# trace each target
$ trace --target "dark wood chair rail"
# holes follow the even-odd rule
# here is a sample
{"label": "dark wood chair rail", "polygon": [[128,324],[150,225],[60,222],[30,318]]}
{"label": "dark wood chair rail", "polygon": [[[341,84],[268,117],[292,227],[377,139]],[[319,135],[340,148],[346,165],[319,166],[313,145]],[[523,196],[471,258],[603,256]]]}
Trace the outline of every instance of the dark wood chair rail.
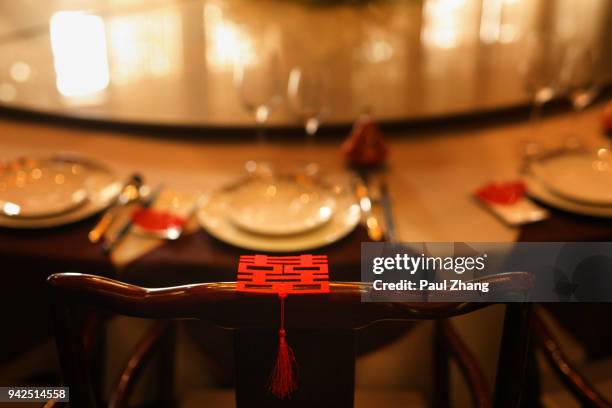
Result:
{"label": "dark wood chair rail", "polygon": [[[53,289],[53,297],[64,303],[82,303],[117,313],[134,317],[164,319],[201,319],[210,321],[224,328],[262,327],[275,328],[278,324],[278,300],[277,295],[237,292],[235,282],[202,283],[167,288],[149,289],[98,276],[72,273],[50,275],[48,282]],[[359,282],[331,282],[330,293],[287,297],[286,302],[287,315],[293,316],[287,323],[288,328],[360,328],[381,320],[395,319],[408,320],[419,320],[445,318],[466,313],[489,305],[491,303],[462,301],[456,294],[438,292],[434,295],[417,291],[413,295],[415,302],[362,302],[360,298],[371,290],[371,285]],[[489,282],[491,291],[502,288],[526,291],[532,286],[531,274],[520,272],[512,272],[481,278],[476,281]],[[433,301],[437,295],[442,299],[451,299],[454,295],[460,301],[428,302],[418,301],[427,295]]]}
{"label": "dark wood chair rail", "polygon": [[[278,324],[278,298],[274,295],[236,292],[235,282],[206,283],[156,289],[144,288],[97,276],[68,273],[51,275],[49,280],[56,336],[65,383],[71,386],[71,399],[76,406],[87,408],[96,406],[78,320],[74,318],[74,311],[79,307],[85,305],[128,316],[157,319],[200,319],[212,322],[222,327],[235,329],[252,328],[276,328]],[[330,293],[317,295],[288,296],[286,308],[289,328],[328,328],[357,329],[381,320],[393,319],[410,320],[441,319],[471,312],[490,305],[490,303],[462,302],[361,302],[361,296],[371,290],[371,285],[357,282],[332,282],[330,286]],[[505,324],[496,385],[495,407],[518,407],[523,384],[525,354],[528,332],[518,332],[529,325],[523,323],[528,316],[523,303],[507,304]],[[481,278],[480,281],[489,281],[491,288],[509,288],[527,291],[532,285],[530,274],[515,272]],[[474,367],[475,361],[467,357],[467,350],[455,341],[450,343],[450,348],[469,380],[475,380],[480,383],[470,387],[474,390],[486,389]],[[141,350],[151,349],[155,343],[150,339]],[[127,370],[140,369],[140,360],[134,360],[135,365]],[[512,355],[504,356],[506,348]],[[129,392],[130,384],[126,383],[125,387]]]}
{"label": "dark wood chair rail", "polygon": [[532,316],[532,327],[533,337],[536,347],[541,350],[546,360],[562,383],[567,387],[575,398],[585,407],[602,408],[612,408],[612,404],[605,399],[575,367],[571,364],[548,328],[541,315],[541,311],[536,308]]}

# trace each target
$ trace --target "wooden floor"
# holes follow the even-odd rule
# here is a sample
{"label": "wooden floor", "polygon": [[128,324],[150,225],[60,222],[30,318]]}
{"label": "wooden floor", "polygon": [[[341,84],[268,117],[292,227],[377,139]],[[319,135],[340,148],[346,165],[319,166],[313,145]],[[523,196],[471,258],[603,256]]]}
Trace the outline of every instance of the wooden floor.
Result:
{"label": "wooden floor", "polygon": [[[411,407],[418,408],[427,406],[423,396],[417,392],[403,391],[367,390],[357,390],[355,396],[355,403],[354,408],[402,407]],[[180,405],[180,408],[199,408],[203,407],[212,408],[231,408],[235,407],[233,391],[203,391],[187,397],[186,401]]]}

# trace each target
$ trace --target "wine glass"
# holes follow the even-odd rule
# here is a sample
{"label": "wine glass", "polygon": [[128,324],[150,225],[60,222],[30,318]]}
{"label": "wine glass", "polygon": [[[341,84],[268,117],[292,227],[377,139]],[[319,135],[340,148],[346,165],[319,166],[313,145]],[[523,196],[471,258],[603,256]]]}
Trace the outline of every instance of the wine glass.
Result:
{"label": "wine glass", "polygon": [[303,121],[305,131],[307,138],[307,144],[311,159],[305,168],[307,175],[315,175],[318,171],[318,166],[312,159],[314,156],[314,148],[315,136],[323,120],[329,113],[329,109],[326,104],[326,100],[329,76],[323,67],[317,66],[296,66],[290,70],[287,86],[287,93],[290,109]]}
{"label": "wine glass", "polygon": [[599,72],[600,55],[595,43],[588,41],[583,42],[576,42],[570,45],[566,54],[565,65],[565,74],[568,91],[567,96],[571,103],[574,111],[571,136],[578,143],[578,135],[576,134],[577,124],[581,112],[595,100],[601,90],[601,86]]}
{"label": "wine glass", "polygon": [[525,89],[530,96],[532,105],[532,109],[530,117],[532,128],[532,133],[535,135],[537,127],[543,106],[560,93],[562,82],[562,70],[561,70],[565,52],[565,46],[561,39],[552,32],[532,32],[527,37],[523,49],[523,53],[520,68]]}
{"label": "wine glass", "polygon": [[251,160],[246,163],[246,169],[251,173],[262,170],[267,172],[271,171],[269,163],[264,160],[265,142],[265,127],[272,112],[279,106],[283,99],[282,86],[280,76],[280,65],[278,51],[274,50],[263,50],[257,57],[250,60],[238,60],[235,65],[234,79],[242,105],[254,118],[256,125],[256,141],[261,151],[261,156],[257,161]]}

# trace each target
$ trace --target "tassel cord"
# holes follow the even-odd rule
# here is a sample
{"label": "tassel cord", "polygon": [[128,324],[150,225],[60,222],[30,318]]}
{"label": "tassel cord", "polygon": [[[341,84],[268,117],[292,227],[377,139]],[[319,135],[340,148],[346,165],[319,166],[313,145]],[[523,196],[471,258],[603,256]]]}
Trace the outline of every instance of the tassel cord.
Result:
{"label": "tassel cord", "polygon": [[279,343],[276,361],[271,375],[269,387],[271,393],[276,397],[280,399],[288,398],[297,388],[297,382],[294,371],[296,363],[294,353],[290,346],[286,343],[285,318],[285,303],[286,293],[279,293],[280,305],[280,314]]}

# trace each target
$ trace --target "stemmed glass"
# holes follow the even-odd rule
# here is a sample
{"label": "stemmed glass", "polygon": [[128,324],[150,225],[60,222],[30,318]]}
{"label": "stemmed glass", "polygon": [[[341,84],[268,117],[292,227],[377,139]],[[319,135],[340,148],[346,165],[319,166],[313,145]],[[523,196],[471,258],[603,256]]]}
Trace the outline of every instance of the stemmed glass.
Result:
{"label": "stemmed glass", "polygon": [[577,122],[581,112],[595,100],[601,90],[601,85],[599,75],[599,68],[600,56],[595,43],[588,41],[584,42],[577,42],[570,45],[568,49],[564,68],[568,91],[567,95],[572,105],[574,112],[574,117],[572,133],[570,136],[578,142],[576,131],[577,127]]}
{"label": "stemmed glass", "polygon": [[524,48],[524,54],[520,67],[524,85],[526,90],[530,96],[532,101],[532,120],[536,121],[540,116],[542,107],[559,93],[562,80],[561,69],[564,58],[565,50],[564,43],[552,33],[548,32],[546,33],[532,33],[528,35]]}
{"label": "stemmed glass", "polygon": [[280,63],[277,49],[268,49],[263,51],[251,60],[240,60],[235,63],[234,81],[238,91],[240,100],[244,108],[254,117],[256,125],[256,141],[261,151],[257,161],[251,160],[246,163],[246,169],[251,173],[262,170],[266,172],[271,172],[270,164],[265,160],[265,129],[269,118],[273,111],[279,106],[283,99],[282,84],[280,76]]}
{"label": "stemmed glass", "polygon": [[318,172],[318,164],[313,160],[314,154],[314,148],[315,136],[319,128],[321,123],[329,113],[329,109],[326,103],[329,76],[324,68],[319,66],[296,66],[290,70],[287,86],[287,95],[290,108],[303,122],[306,135],[310,159],[305,168],[307,174],[312,176]]}

